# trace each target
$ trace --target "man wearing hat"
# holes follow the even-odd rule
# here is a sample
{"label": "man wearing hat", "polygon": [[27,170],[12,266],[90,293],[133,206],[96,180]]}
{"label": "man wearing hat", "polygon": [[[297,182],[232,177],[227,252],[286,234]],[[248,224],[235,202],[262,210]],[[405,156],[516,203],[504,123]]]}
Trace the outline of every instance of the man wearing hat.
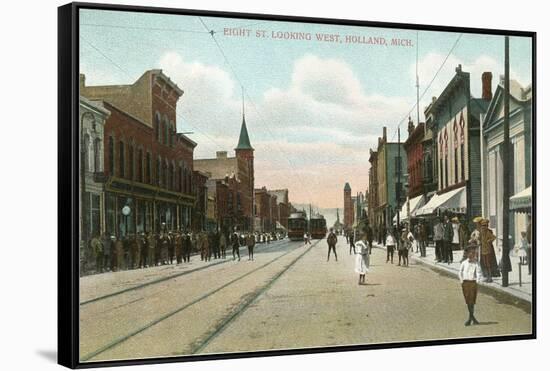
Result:
{"label": "man wearing hat", "polygon": [[458,273],[462,288],[464,298],[468,308],[469,316],[464,326],[470,326],[471,324],[478,325],[479,323],[474,315],[474,307],[476,303],[477,293],[477,283],[480,281],[481,275],[480,269],[477,261],[476,254],[477,247],[474,245],[470,245],[467,249],[467,254],[468,258],[461,263]]}
{"label": "man wearing hat", "polygon": [[498,266],[496,261],[496,257],[493,245],[493,241],[495,241],[496,237],[493,233],[491,229],[488,228],[489,223],[489,219],[482,219],[480,222],[480,246],[481,254],[480,258],[482,272],[486,278],[486,282],[492,282],[492,277],[499,277]]}

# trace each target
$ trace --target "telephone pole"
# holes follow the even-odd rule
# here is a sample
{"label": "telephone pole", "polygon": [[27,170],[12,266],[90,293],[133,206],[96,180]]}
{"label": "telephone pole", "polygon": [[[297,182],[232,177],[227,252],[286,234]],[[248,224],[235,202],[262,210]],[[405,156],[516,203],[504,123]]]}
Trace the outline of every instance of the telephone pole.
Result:
{"label": "telephone pole", "polygon": [[502,225],[502,255],[501,259],[502,275],[502,286],[506,288],[509,284],[509,276],[508,274],[511,269],[511,264],[509,254],[510,250],[509,245],[509,206],[511,174],[510,170],[513,165],[513,159],[510,155],[510,140],[509,136],[510,118],[510,87],[509,64],[509,36],[505,36],[504,86],[504,96],[503,94],[504,106],[503,137],[502,149],[503,187],[503,202]]}

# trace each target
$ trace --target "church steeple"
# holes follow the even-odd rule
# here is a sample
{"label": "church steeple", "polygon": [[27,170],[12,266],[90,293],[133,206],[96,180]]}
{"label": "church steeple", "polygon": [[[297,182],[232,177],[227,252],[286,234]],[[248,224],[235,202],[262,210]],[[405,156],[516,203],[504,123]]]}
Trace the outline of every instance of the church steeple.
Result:
{"label": "church steeple", "polygon": [[244,96],[244,92],[243,90],[242,105],[242,121],[241,128],[238,145],[235,149],[236,150],[254,150],[252,146],[251,145],[246,125],[245,117]]}

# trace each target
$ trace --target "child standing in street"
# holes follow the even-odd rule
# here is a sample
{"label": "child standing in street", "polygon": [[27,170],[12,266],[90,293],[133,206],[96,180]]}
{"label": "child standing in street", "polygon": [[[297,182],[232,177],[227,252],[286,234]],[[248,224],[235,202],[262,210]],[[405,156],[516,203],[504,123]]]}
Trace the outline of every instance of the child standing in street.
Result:
{"label": "child standing in street", "polygon": [[394,253],[396,245],[396,241],[394,237],[390,231],[387,235],[385,242],[387,251],[387,258],[386,263],[390,261],[391,258],[391,264],[393,264],[393,261]]}
{"label": "child standing in street", "polygon": [[368,246],[364,240],[362,237],[356,244],[357,249],[355,254],[356,258],[355,265],[355,272],[359,274],[359,280],[358,284],[360,285],[365,284],[365,276],[369,269],[370,263],[370,257],[369,250]]}
{"label": "child standing in street", "polygon": [[458,275],[462,286],[463,295],[468,308],[469,316],[464,326],[470,326],[471,324],[478,325],[479,323],[474,315],[474,307],[476,303],[477,293],[478,288],[477,284],[482,277],[481,270],[478,263],[476,253],[476,246],[470,245],[468,248],[468,259],[461,263]]}

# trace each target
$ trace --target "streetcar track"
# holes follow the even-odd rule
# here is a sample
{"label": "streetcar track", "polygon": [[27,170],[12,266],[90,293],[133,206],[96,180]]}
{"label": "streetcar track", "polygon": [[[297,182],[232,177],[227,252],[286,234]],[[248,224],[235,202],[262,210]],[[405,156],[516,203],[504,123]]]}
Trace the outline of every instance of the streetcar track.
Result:
{"label": "streetcar track", "polygon": [[[146,287],[151,285],[158,284],[171,279],[176,278],[192,273],[213,267],[222,264],[234,261],[230,259],[224,260],[216,262],[189,270],[159,278],[148,282],[116,291],[106,294],[90,299],[84,301],[80,303],[80,307],[84,306],[88,304],[103,300],[126,293],[132,291],[138,290]],[[258,248],[259,252],[263,252],[263,250],[268,246],[263,246],[261,250]]]}
{"label": "streetcar track", "polygon": [[[186,304],[183,305],[171,311],[156,319],[150,321],[144,325],[112,341],[96,350],[81,357],[81,361],[84,362],[101,354],[108,350],[113,348],[124,342],[134,336],[145,331],[163,321],[196,304],[206,299],[233,284],[274,263],[289,254],[296,251],[296,249],[292,249],[280,255],[266,263],[254,269],[231,280],[215,289],[208,292]],[[319,240],[313,244],[304,252],[300,254],[299,258],[302,256],[314,246],[322,240]],[[285,271],[290,267],[286,267],[283,271]],[[280,274],[275,275],[280,277]]]}
{"label": "streetcar track", "polygon": [[219,335],[253,303],[268,290],[269,290],[274,283],[316,245],[322,240],[318,240],[315,244],[310,245],[308,249],[303,252],[290,263],[286,267],[271,278],[267,284],[259,288],[253,292],[247,295],[240,305],[235,308],[232,312],[221,321],[219,326],[202,341],[198,343],[190,353],[191,354],[196,354],[202,350],[213,340]]}

